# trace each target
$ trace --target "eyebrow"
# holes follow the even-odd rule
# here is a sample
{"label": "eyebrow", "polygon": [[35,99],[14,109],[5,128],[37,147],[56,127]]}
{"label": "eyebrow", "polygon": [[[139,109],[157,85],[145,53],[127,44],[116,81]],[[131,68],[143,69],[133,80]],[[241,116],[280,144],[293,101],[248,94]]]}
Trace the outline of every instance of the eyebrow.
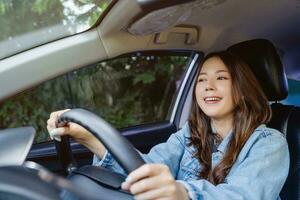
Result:
{"label": "eyebrow", "polygon": [[[214,73],[218,73],[225,72],[230,73],[226,70],[218,70]],[[203,75],[207,75],[207,73],[203,72],[198,74],[200,75],[198,76]]]}

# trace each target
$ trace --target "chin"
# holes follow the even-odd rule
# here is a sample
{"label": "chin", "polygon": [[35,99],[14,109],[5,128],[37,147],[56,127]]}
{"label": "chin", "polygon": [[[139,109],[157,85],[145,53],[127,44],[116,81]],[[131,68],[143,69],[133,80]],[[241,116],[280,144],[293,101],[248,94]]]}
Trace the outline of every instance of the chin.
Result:
{"label": "chin", "polygon": [[207,116],[210,118],[218,118],[219,117],[219,113],[215,112],[205,112],[204,110],[204,112],[206,115]]}

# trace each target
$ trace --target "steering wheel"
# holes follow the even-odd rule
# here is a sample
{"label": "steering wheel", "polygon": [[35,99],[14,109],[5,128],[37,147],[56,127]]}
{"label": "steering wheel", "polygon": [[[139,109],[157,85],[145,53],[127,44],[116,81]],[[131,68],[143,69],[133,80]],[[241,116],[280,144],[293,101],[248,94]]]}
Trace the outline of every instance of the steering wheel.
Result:
{"label": "steering wheel", "polygon": [[70,197],[76,197],[74,199],[100,199],[97,197],[92,195],[92,193],[88,193],[84,191],[80,191],[66,179],[55,175],[42,166],[30,161],[25,161],[33,142],[35,134],[35,129],[32,127],[20,127],[18,128],[12,128],[0,130],[0,200],[30,199],[31,200],[53,200],[70,199]]}
{"label": "steering wheel", "polygon": [[[145,163],[141,156],[139,154],[134,148],[129,141],[124,138],[119,132],[108,123],[92,112],[82,109],[73,109],[66,112],[61,115],[58,120],[57,125],[59,127],[65,126],[68,122],[72,122],[82,126],[94,135],[106,148],[125,171],[125,172],[129,173],[136,169]],[[121,191],[121,183],[126,179],[123,175],[112,172],[111,171],[101,167],[87,166],[77,169],[73,166],[76,166],[75,160],[72,154],[68,139],[64,136],[62,138],[62,142],[55,141],[58,155],[61,160],[66,172],[69,173],[68,179],[74,184],[80,186],[80,188],[90,192],[97,193],[105,199],[109,197],[113,199],[132,199],[131,195],[125,191]]]}
{"label": "steering wheel", "polygon": [[[3,153],[0,161],[0,199],[30,199],[37,200],[88,199],[106,200],[107,199],[132,199],[132,195],[125,191],[122,191],[120,187],[125,178],[123,175],[115,173],[105,168],[92,166],[85,166],[81,168],[71,170],[67,180],[61,177],[59,177],[33,162],[27,162],[23,163],[33,141],[35,129],[26,127],[25,128],[9,129],[0,131],[0,136]],[[144,161],[131,144],[106,122],[96,115],[88,111],[81,109],[74,109],[61,115],[58,121],[58,126],[63,126],[70,122],[76,123],[84,127],[92,133],[96,138],[100,140],[117,161],[124,169],[128,173],[143,165]],[[64,163],[71,167],[73,157],[69,143],[66,144],[70,151],[68,156],[70,163]],[[64,150],[63,144],[59,143],[60,150]]]}

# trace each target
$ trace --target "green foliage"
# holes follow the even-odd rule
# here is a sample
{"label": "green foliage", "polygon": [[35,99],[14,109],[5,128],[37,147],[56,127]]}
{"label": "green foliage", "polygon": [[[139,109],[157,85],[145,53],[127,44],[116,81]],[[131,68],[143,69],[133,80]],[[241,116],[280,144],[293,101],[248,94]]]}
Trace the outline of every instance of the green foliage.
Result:
{"label": "green foliage", "polygon": [[8,0],[4,1],[0,1],[0,16],[4,15],[7,11],[8,13],[9,8],[10,10],[12,6],[12,0]]}
{"label": "green foliage", "polygon": [[[188,58],[183,56],[137,56],[120,58],[105,62],[95,64],[49,81],[33,89],[23,92],[8,100],[2,101],[0,112],[0,128],[5,128],[32,125],[38,131],[34,142],[41,142],[49,140],[46,125],[50,113],[54,111],[66,108],[82,107],[90,110],[98,114],[113,125],[118,128],[150,122],[165,120],[168,114],[168,110],[172,100],[176,92],[177,86],[186,64]],[[100,15],[108,6],[112,0],[5,0],[0,1],[0,27],[6,27],[1,29],[0,38],[0,42],[12,39],[23,34],[59,24],[70,25],[78,24],[82,25],[87,23],[91,26],[97,21]],[[72,3],[73,6],[66,6],[67,1]],[[88,6],[88,12],[82,11]],[[80,12],[76,14],[75,10]]]}
{"label": "green foliage", "polygon": [[149,84],[153,82],[154,80],[155,82],[155,74],[153,72],[147,71],[149,72],[145,72],[141,74],[139,74],[134,78],[133,83],[136,84],[140,82],[142,82],[144,84]]}
{"label": "green foliage", "polygon": [[32,9],[33,12],[38,14],[41,15],[54,8],[56,2],[52,0],[36,0],[33,2]]}
{"label": "green foliage", "polygon": [[[81,107],[93,111],[118,128],[126,127],[143,123],[166,120],[169,107],[176,91],[176,81],[179,80],[187,62],[187,57],[179,56],[157,56],[150,59],[146,56],[139,57],[130,57],[115,59],[110,61],[95,64],[46,82],[38,87],[22,93],[2,103],[0,111],[0,124],[1,128],[5,128],[32,125],[38,131],[34,142],[41,142],[49,140],[46,125],[50,113],[57,110],[68,108]],[[181,57],[182,59],[173,61],[174,57]]]}
{"label": "green foliage", "polygon": [[[91,26],[95,23],[101,14],[107,7],[112,0],[23,0],[0,0],[0,27],[6,27],[1,29],[0,37],[0,41],[4,41],[8,39],[17,36],[22,35],[26,33],[31,32],[48,27],[54,26],[60,24],[77,25],[81,25],[86,24]],[[83,11],[86,6],[88,6],[90,10]],[[79,10],[79,13],[74,11],[75,10]],[[73,6],[66,6],[71,4]]]}
{"label": "green foliage", "polygon": [[[6,128],[22,126],[27,126],[29,125],[35,127],[39,134],[37,134],[35,140],[39,142],[48,140],[48,134],[46,134],[46,121],[49,116],[50,112],[61,109],[66,107],[70,107],[68,100],[68,96],[69,96],[67,88],[64,84],[64,78],[62,78],[47,82],[44,84],[34,89],[27,91],[16,96],[15,97],[5,101],[2,103],[0,113],[0,122],[1,128]],[[39,133],[43,130],[43,134]]]}

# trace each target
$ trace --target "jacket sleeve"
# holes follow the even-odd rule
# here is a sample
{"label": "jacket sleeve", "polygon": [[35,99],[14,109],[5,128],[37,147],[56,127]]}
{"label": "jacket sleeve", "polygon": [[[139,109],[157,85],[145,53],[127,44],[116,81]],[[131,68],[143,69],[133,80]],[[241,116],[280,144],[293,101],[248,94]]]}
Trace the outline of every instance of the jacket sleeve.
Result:
{"label": "jacket sleeve", "polygon": [[198,200],[202,199],[209,200],[228,200],[232,199],[239,200],[255,200],[264,199],[273,200],[277,199],[287,177],[289,169],[289,155],[288,146],[285,138],[278,131],[276,135],[269,132],[262,132],[257,141],[253,143],[245,157],[242,161],[237,161],[233,166],[223,184],[214,185],[206,180],[201,179],[192,181],[177,181],[184,185],[188,191],[190,198],[194,200]]}
{"label": "jacket sleeve", "polygon": [[[169,168],[174,177],[176,177],[177,172],[179,168],[180,161],[184,151],[185,145],[185,136],[188,130],[188,126],[189,125],[185,124],[182,129],[175,133],[170,136],[166,142],[157,145],[152,148],[148,154],[142,154],[137,150],[142,157],[146,163],[159,163],[166,164]],[[125,171],[123,169],[116,161],[109,152],[106,152],[102,159],[101,159],[94,155],[93,161],[93,165],[97,166],[101,166],[114,171],[121,174],[126,175]]]}

